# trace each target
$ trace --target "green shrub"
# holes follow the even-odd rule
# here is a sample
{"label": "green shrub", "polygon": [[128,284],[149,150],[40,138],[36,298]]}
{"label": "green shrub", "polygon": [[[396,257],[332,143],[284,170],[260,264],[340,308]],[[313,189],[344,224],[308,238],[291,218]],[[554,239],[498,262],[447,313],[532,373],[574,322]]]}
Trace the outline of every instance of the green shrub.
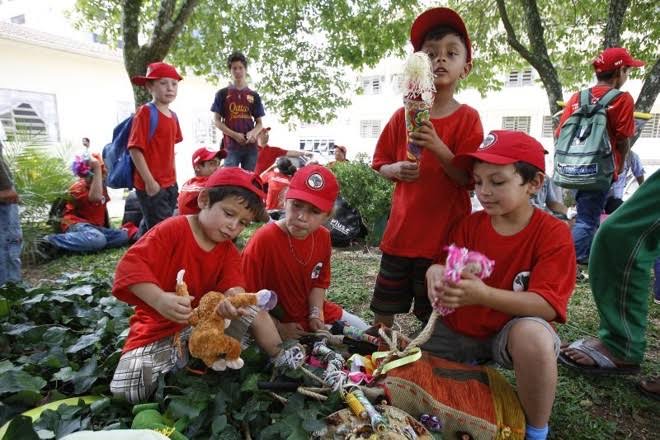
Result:
{"label": "green shrub", "polygon": [[332,169],[340,184],[341,194],[348,203],[359,211],[368,230],[367,240],[368,244],[378,244],[382,235],[384,224],[389,214],[394,185],[371,168],[366,154],[359,154],[354,161],[337,163]]}
{"label": "green shrub", "polygon": [[31,262],[35,260],[34,250],[38,239],[44,235],[52,232],[52,228],[48,224],[48,215],[51,204],[57,197],[66,197],[70,186],[75,179],[64,158],[64,149],[60,147],[48,146],[35,140],[12,140],[6,144],[6,157],[13,175],[15,186],[20,198],[20,219],[23,232],[23,258],[25,262]]}

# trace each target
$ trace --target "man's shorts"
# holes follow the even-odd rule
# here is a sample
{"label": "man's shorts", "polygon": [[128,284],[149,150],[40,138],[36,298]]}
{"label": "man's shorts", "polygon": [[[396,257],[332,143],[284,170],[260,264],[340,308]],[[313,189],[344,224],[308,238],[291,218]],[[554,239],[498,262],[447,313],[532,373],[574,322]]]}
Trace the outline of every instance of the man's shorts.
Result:
{"label": "man's shorts", "polygon": [[[137,403],[147,401],[156,390],[158,383],[158,378],[166,373],[182,368],[186,364],[189,357],[188,348],[188,341],[192,328],[188,327],[180,333],[183,358],[179,358],[174,342],[174,336],[170,336],[141,347],[128,351],[122,354],[110,385],[110,390],[115,397],[124,399],[131,403]],[[245,349],[249,346],[250,336],[249,328],[259,311],[258,307],[246,307],[249,313],[237,319],[231,321],[230,326],[225,329],[225,334],[241,341],[241,350]]]}
{"label": "man's shorts", "polygon": [[421,348],[433,355],[457,362],[475,364],[481,364],[493,361],[506,369],[513,369],[513,363],[507,348],[508,340],[511,328],[518,322],[524,320],[530,320],[539,323],[547,330],[554,340],[555,357],[559,355],[560,340],[552,326],[546,321],[537,317],[518,317],[510,320],[496,335],[483,340],[458,333],[449,328],[439,319],[431,337]]}
{"label": "man's shorts", "polygon": [[373,297],[370,306],[371,310],[376,314],[389,315],[409,312],[414,301],[413,312],[417,318],[424,322],[428,320],[432,309],[427,294],[425,279],[426,272],[434,260],[423,258],[412,258],[395,256],[383,253],[381,260],[379,273],[376,280]]}

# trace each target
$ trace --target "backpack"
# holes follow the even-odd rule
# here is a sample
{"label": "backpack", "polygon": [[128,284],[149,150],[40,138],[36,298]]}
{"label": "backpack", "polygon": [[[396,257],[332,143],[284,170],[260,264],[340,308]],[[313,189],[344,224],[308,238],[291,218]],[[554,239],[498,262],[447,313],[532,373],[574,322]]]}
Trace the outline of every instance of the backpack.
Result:
{"label": "backpack", "polygon": [[50,226],[54,233],[62,233],[61,224],[62,218],[64,214],[66,206],[69,200],[67,196],[62,196],[54,199],[49,210],[47,223]]}
{"label": "backpack", "polygon": [[330,230],[332,247],[345,247],[349,246],[354,242],[366,235],[366,229],[363,224],[362,218],[358,210],[350,206],[343,197],[338,196],[334,206],[335,210],[335,215],[324,225]]}
{"label": "backpack", "polygon": [[[133,189],[133,174],[134,166],[127,145],[133,121],[135,115],[133,114],[127,118],[116,126],[113,131],[112,142],[104,146],[102,155],[107,171],[106,185],[111,188],[119,189],[124,188]],[[150,102],[147,105],[150,113],[149,120],[149,124],[148,143],[153,137],[158,125],[159,113],[154,103]],[[177,116],[172,112],[174,119]]]}
{"label": "backpack", "polygon": [[591,103],[591,88],[580,91],[580,106],[564,123],[560,129],[560,133],[555,145],[553,181],[558,185],[564,188],[593,191],[605,191],[611,186],[615,166],[612,148],[607,129],[607,105],[623,92],[615,89],[610,90],[594,104]]}

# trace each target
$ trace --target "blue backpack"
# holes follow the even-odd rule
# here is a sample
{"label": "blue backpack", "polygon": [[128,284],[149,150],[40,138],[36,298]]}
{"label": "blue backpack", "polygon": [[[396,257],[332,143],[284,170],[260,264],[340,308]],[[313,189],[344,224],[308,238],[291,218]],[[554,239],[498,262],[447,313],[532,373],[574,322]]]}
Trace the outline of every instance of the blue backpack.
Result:
{"label": "blue backpack", "polygon": [[[124,188],[133,189],[133,177],[134,165],[127,146],[133,120],[135,115],[133,114],[127,118],[116,126],[113,131],[112,142],[108,144],[103,148],[102,155],[107,171],[106,185],[111,188],[119,189]],[[158,125],[159,112],[154,103],[151,102],[147,104],[150,113],[149,124],[148,142],[152,139]]]}

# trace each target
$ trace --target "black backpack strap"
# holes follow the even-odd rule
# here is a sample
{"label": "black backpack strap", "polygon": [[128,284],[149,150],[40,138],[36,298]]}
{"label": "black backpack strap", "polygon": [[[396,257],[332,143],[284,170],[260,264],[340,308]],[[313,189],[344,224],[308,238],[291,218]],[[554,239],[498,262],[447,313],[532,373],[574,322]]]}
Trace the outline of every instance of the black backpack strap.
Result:
{"label": "black backpack strap", "polygon": [[612,88],[604,95],[599,99],[598,104],[599,104],[603,107],[607,107],[612,101],[622,93],[619,89]]}

